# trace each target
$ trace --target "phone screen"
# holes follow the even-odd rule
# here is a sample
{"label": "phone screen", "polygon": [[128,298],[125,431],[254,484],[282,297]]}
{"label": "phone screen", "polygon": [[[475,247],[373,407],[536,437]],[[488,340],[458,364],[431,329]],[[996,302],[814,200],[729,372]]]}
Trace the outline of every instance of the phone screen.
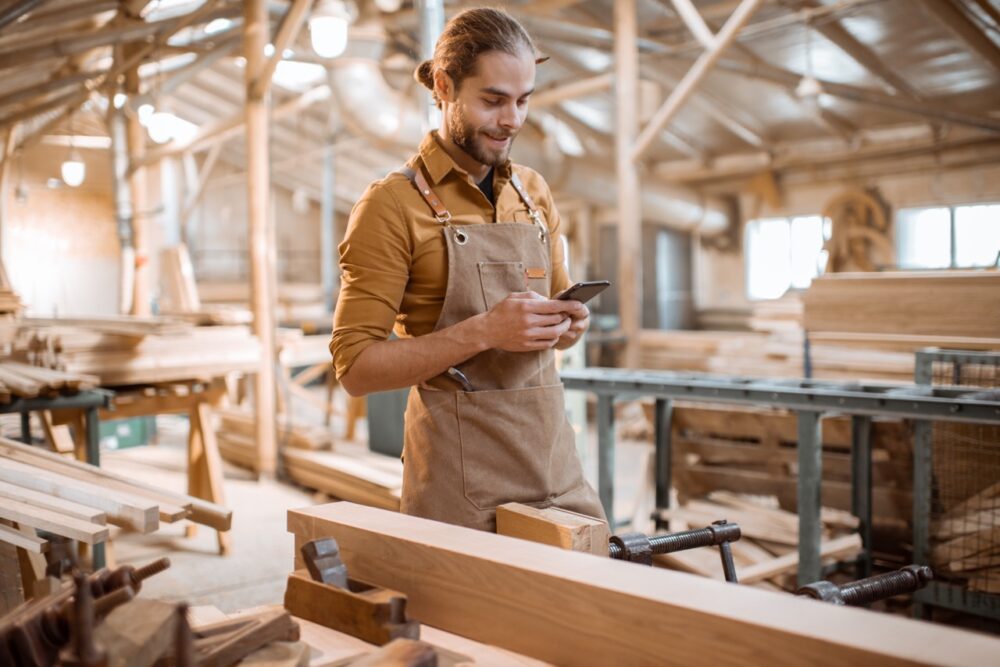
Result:
{"label": "phone screen", "polygon": [[589,281],[577,283],[555,296],[554,298],[558,300],[576,300],[585,303],[604,291],[611,283],[606,280],[601,281]]}

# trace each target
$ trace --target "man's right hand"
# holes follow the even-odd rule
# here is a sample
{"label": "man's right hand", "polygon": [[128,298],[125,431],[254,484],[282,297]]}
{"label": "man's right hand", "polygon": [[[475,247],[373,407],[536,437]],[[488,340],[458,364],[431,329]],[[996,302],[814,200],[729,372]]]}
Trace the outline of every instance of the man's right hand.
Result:
{"label": "man's right hand", "polygon": [[485,315],[487,341],[489,347],[511,352],[537,351],[552,348],[572,325],[572,319],[568,313],[567,302],[548,299],[534,292],[522,292],[511,294],[488,311]]}

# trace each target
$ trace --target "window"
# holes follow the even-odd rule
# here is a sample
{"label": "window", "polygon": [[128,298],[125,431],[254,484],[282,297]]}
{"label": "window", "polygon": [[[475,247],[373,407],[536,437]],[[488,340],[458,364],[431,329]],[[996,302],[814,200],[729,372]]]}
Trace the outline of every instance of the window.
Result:
{"label": "window", "polygon": [[1000,250],[1000,204],[947,207],[904,209],[898,212],[896,223],[898,262],[900,268],[909,269],[967,268],[995,266]]}
{"label": "window", "polygon": [[829,232],[820,216],[804,217],[765,219],[750,221],[747,226],[745,241],[748,297],[752,299],[771,299],[780,297],[790,288],[804,289],[810,285],[812,280],[821,273],[826,261],[826,253],[823,249],[824,241]]}

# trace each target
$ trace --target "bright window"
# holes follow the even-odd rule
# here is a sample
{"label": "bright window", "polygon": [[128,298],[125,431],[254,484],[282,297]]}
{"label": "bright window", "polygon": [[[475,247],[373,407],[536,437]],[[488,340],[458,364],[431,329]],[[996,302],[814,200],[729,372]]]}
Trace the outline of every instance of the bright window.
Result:
{"label": "bright window", "polygon": [[898,261],[899,268],[914,269],[968,268],[994,266],[1000,251],[1000,204],[908,209],[899,211],[896,222]]}
{"label": "bright window", "polygon": [[745,238],[748,296],[752,299],[771,299],[780,297],[790,288],[806,288],[816,276],[820,274],[825,261],[823,219],[818,216],[766,219],[749,221]]}

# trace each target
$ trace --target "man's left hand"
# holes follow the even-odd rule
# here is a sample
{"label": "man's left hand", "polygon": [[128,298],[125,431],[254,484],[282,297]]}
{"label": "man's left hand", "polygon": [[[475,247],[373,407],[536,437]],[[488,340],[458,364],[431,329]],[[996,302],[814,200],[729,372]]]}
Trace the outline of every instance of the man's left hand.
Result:
{"label": "man's left hand", "polygon": [[590,321],[589,310],[586,305],[578,301],[572,300],[565,301],[566,306],[565,315],[571,319],[569,328],[558,340],[555,346],[556,349],[567,349],[576,343],[588,329]]}

